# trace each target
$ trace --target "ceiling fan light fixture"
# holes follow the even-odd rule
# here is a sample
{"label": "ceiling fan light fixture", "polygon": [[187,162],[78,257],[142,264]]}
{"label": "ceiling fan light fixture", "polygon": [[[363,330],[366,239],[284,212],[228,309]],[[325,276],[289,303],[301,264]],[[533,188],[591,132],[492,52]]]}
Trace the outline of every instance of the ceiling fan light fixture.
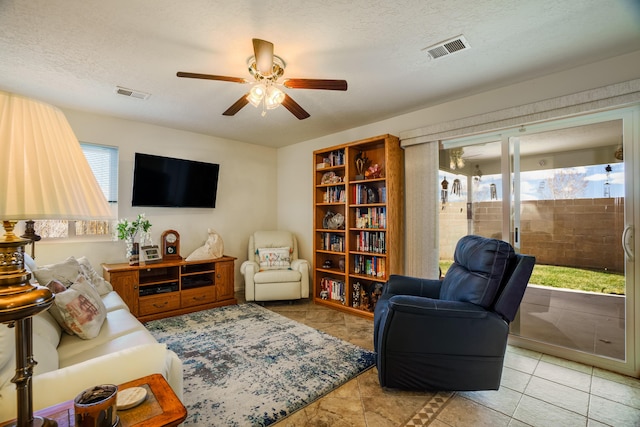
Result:
{"label": "ceiling fan light fixture", "polygon": [[[262,104],[262,116],[266,115],[267,110],[276,108],[281,104],[300,121],[311,116],[305,110],[287,94],[275,87],[279,79],[283,76],[286,65],[283,59],[273,53],[273,43],[263,40],[253,38],[254,55],[247,59],[248,72],[256,79],[249,92],[243,95],[233,104],[222,113],[225,116],[233,116],[249,103],[257,108]],[[344,80],[326,79],[288,78],[282,82],[282,86],[291,89],[304,89],[342,91],[347,91],[347,82]],[[243,78],[229,76],[186,72],[178,71],[177,77],[212,80],[246,84],[251,82]]]}
{"label": "ceiling fan light fixture", "polygon": [[272,109],[277,108],[283,101],[286,95],[281,90],[273,86],[268,86],[265,99],[265,104],[267,109]]}
{"label": "ceiling fan light fixture", "polygon": [[247,99],[254,107],[258,107],[262,101],[265,95],[266,91],[266,86],[260,83],[253,86],[250,91]]}

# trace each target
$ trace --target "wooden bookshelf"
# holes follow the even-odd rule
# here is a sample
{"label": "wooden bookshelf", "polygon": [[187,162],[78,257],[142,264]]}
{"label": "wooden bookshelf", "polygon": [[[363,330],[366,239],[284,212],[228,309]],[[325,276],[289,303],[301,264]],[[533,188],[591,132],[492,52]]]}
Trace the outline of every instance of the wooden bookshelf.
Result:
{"label": "wooden bookshelf", "polygon": [[[335,146],[315,151],[313,156],[314,178],[314,246],[313,265],[314,301],[319,304],[371,318],[377,297],[390,274],[402,274],[404,262],[403,256],[404,242],[404,156],[397,137],[390,135],[382,135],[376,137]],[[368,169],[378,164],[378,171]],[[364,164],[364,170],[358,167],[357,163]]]}

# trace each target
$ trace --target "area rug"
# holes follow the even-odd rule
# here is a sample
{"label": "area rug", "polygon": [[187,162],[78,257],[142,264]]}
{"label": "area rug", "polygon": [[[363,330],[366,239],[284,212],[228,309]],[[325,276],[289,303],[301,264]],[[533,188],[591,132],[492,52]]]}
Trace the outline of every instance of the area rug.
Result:
{"label": "area rug", "polygon": [[157,339],[179,355],[184,364],[184,404],[189,412],[184,425],[213,426],[267,426],[288,416],[373,366],[376,354],[280,315],[253,303],[228,306],[149,322],[145,325]]}

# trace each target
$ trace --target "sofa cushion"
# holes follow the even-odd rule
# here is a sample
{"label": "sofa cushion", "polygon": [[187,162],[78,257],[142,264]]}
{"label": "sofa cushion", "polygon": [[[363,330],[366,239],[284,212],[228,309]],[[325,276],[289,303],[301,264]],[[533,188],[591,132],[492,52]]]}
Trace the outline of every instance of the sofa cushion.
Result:
{"label": "sofa cushion", "polygon": [[145,344],[153,344],[158,342],[147,329],[140,329],[113,339],[105,341],[101,344],[93,346],[73,355],[60,360],[59,367],[62,368],[86,361],[94,358],[113,353],[140,345]]}
{"label": "sofa cushion", "polygon": [[277,247],[273,248],[269,247],[269,248],[257,248],[259,260],[260,271],[275,269],[290,269],[291,265],[291,247]]}
{"label": "sofa cushion", "polygon": [[49,310],[43,311],[32,317],[33,342],[40,338],[48,341],[56,349],[62,336],[62,329],[50,312],[51,308],[50,306]]}
{"label": "sofa cushion", "polygon": [[260,271],[254,275],[254,283],[270,283],[293,282],[300,282],[301,278],[301,272],[294,270],[269,270],[265,271]]}
{"label": "sofa cushion", "polygon": [[113,311],[121,309],[130,310],[129,308],[119,294],[115,291],[112,291],[102,296],[102,301],[106,308],[107,312]]}
{"label": "sofa cushion", "polygon": [[15,328],[9,328],[9,326],[5,324],[0,324],[0,391],[6,386],[10,385],[10,381],[15,374]]}
{"label": "sofa cushion", "polygon": [[491,307],[511,259],[516,256],[512,246],[508,243],[500,240],[473,235],[462,237],[457,244],[454,254],[454,262],[446,273],[440,291],[440,299],[445,300],[468,302],[487,308]]}
{"label": "sofa cushion", "polygon": [[[57,323],[46,310],[32,317],[32,328],[33,332],[32,339],[33,356],[37,364],[34,368],[34,374],[40,374],[58,369],[59,365],[58,355],[56,348],[61,335],[61,331]],[[15,348],[15,328],[10,328],[4,324],[0,324],[0,391],[6,386],[16,389],[10,383],[16,372]],[[4,420],[1,416],[0,420]]]}
{"label": "sofa cushion", "polygon": [[72,285],[66,291],[55,294],[54,303],[51,308],[52,313],[58,321],[62,320],[61,326],[68,332],[70,331],[75,334],[84,339],[91,339],[97,336],[105,319],[107,311],[98,293],[92,285],[87,280],[84,275],[80,274]]}
{"label": "sofa cushion", "polygon": [[58,349],[60,363],[65,363],[70,357],[89,350],[116,338],[140,330],[145,330],[144,326],[126,309],[119,309],[107,313],[106,318],[99,333],[95,338],[88,340],[84,340],[75,335],[71,335],[63,334]]}
{"label": "sofa cushion", "polygon": [[53,346],[49,340],[45,339],[38,335],[34,334],[32,343],[33,353],[33,358],[37,363],[34,368],[34,375],[42,374],[48,372],[53,371],[59,368],[59,357],[55,346]]}

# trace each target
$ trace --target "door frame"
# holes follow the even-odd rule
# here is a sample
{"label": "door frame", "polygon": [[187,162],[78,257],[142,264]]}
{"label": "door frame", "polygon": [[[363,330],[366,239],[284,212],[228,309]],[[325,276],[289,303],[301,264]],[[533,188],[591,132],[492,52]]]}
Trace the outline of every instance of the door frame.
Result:
{"label": "door frame", "polygon": [[[490,141],[501,141],[501,171],[503,184],[502,189],[502,235],[518,250],[519,242],[513,242],[513,230],[514,205],[512,201],[512,175],[511,152],[509,139],[525,135],[615,120],[622,120],[622,125],[625,172],[625,228],[629,227],[630,231],[631,252],[637,257],[640,252],[640,239],[635,239],[636,224],[640,224],[640,185],[634,183],[640,183],[640,105],[588,113],[573,117],[555,119],[539,123],[523,125],[519,127],[484,133],[467,137],[448,139],[441,144],[448,148],[484,143]],[[625,255],[625,276],[626,280],[625,297],[625,333],[626,337],[625,360],[620,360],[553,345],[510,334],[509,339],[510,344],[535,351],[640,378],[640,338],[635,338],[640,332],[640,262],[635,262]]]}

